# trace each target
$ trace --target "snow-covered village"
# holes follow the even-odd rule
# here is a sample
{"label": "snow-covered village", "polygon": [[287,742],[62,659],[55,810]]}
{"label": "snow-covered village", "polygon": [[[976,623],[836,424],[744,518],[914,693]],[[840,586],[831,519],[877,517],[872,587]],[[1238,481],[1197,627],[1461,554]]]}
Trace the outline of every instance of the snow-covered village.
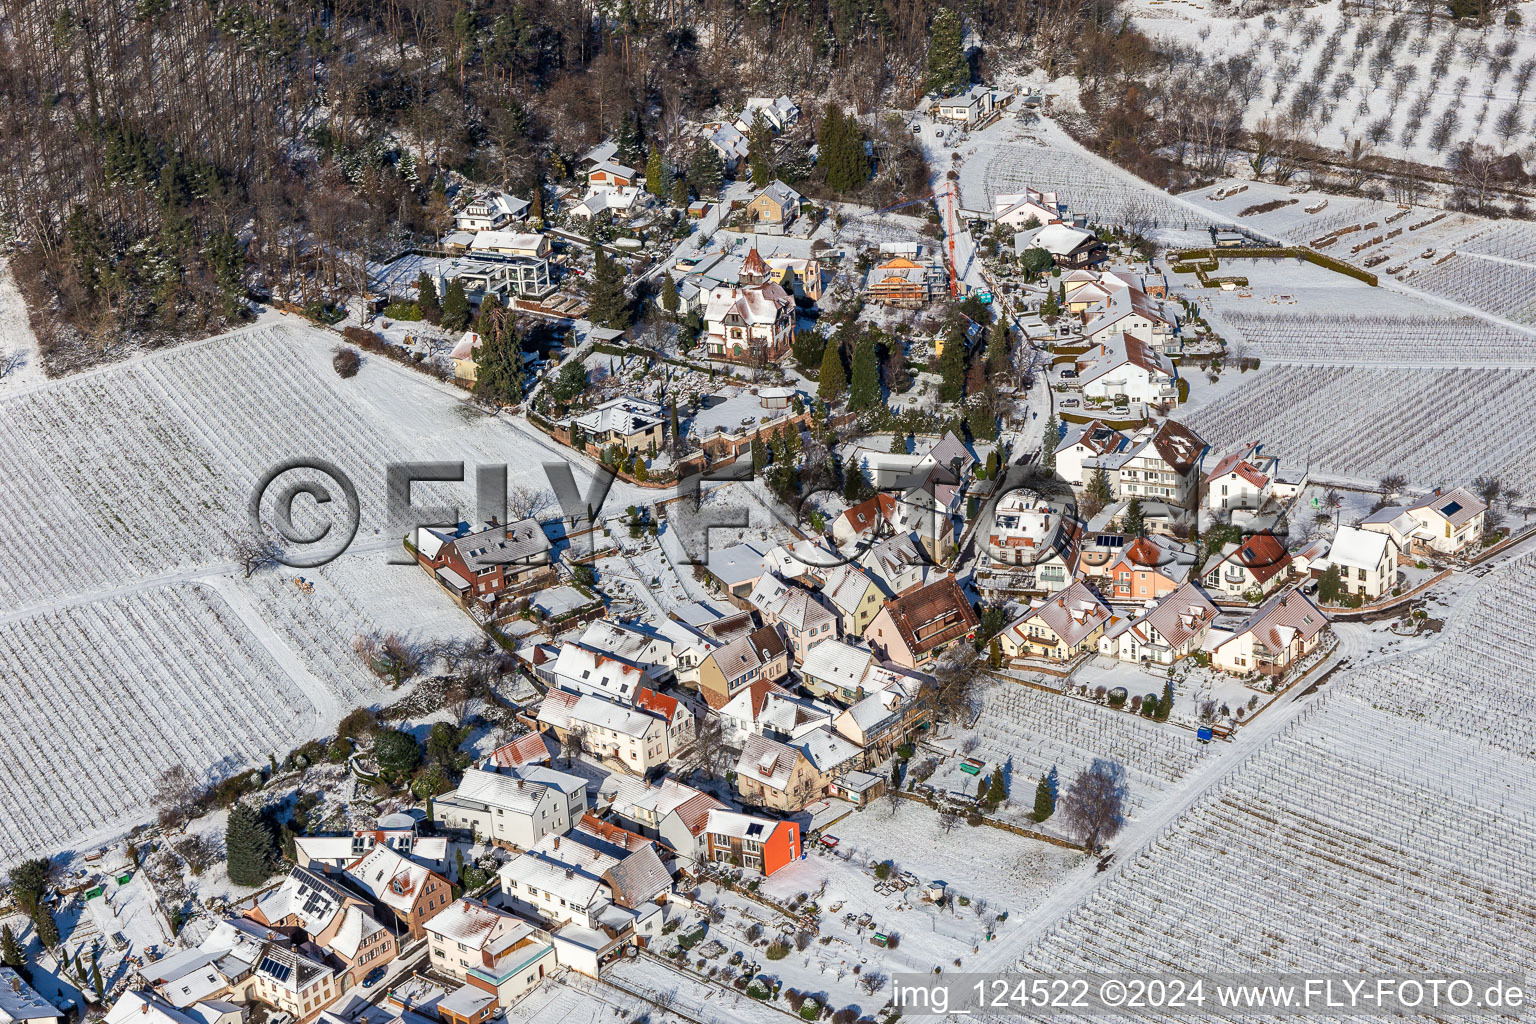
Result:
{"label": "snow-covered village", "polygon": [[[775,1024],[892,1024],[902,1016],[1120,1020],[1455,1019],[1465,1003],[1174,1003],[1211,979],[1465,980],[1478,1019],[1528,1021],[1536,959],[1536,422],[1526,406],[1536,369],[1536,3],[1484,0],[1126,0],[1065,4],[604,4],[558,0],[350,5],[0,2],[0,453],[0,1024]],[[948,999],[997,983],[999,998],[960,1008]],[[1092,1002],[1051,1002],[1080,979]],[[1110,1000],[1106,977],[1145,998]]]}

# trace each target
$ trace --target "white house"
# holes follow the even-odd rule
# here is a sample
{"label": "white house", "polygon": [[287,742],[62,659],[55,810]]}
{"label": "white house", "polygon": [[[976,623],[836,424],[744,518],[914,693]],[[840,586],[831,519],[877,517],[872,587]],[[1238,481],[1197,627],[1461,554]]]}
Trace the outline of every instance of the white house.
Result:
{"label": "white house", "polygon": [[967,125],[973,125],[991,114],[997,104],[997,98],[992,89],[979,84],[970,87],[967,91],[956,96],[940,99],[936,105],[937,117]]}
{"label": "white house", "polygon": [[1001,194],[994,199],[994,224],[1017,230],[1026,230],[1026,225],[1033,221],[1036,228],[1060,221],[1062,216],[1054,193],[1043,193],[1030,189],[1023,193]]}
{"label": "white house", "polygon": [[1480,540],[1485,524],[1487,504],[1465,487],[1458,487],[1444,494],[1439,490],[1409,505],[1385,507],[1361,522],[1361,529],[1389,535],[1406,556],[1423,552],[1447,555],[1459,554]]}
{"label": "white house", "polygon": [[1260,455],[1258,444],[1251,444],[1231,453],[1221,459],[1207,476],[1207,505],[1211,510],[1262,509],[1274,493],[1274,479],[1272,474],[1278,461],[1275,457]]}
{"label": "white house", "polygon": [[467,769],[457,790],[435,797],[432,803],[434,821],[448,829],[470,832],[503,847],[527,849],[549,834],[565,834],[588,808],[585,779],[537,764],[496,771],[477,768]]}
{"label": "white house", "polygon": [[776,98],[760,97],[751,97],[746,101],[743,110],[734,123],[739,132],[749,132],[758,113],[762,115],[774,132],[781,132],[790,127],[798,120],[799,108],[789,96],[782,95]]}
{"label": "white house", "polygon": [[1398,547],[1389,535],[1341,525],[1337,531],[1329,550],[1328,562],[1339,570],[1340,582],[1346,592],[1371,600],[1379,599],[1396,585],[1397,577]]}
{"label": "white house", "polygon": [[1195,584],[1186,582],[1136,617],[1118,622],[1106,629],[1098,641],[1099,654],[1134,663],[1171,664],[1201,648],[1218,614],[1218,609]]}
{"label": "white house", "polygon": [[1278,676],[1284,674],[1296,661],[1315,650],[1328,623],[1326,615],[1304,595],[1293,589],[1272,598],[1257,610],[1251,618],[1235,630],[1210,629],[1205,645],[1214,668],[1240,675]]}
{"label": "white house", "polygon": [[22,979],[16,971],[9,967],[0,967],[0,1024],[58,1024],[63,1015],[62,1011],[50,1003]]}
{"label": "white house", "polygon": [[1174,384],[1178,373],[1170,362],[1139,337],[1124,332],[1111,336],[1078,357],[1081,388],[1087,398],[1148,404],[1177,402],[1177,391]]}
{"label": "white house", "polygon": [[523,220],[530,206],[529,202],[499,191],[477,193],[463,209],[454,214],[455,228],[460,231],[476,232],[484,230],[499,230],[514,222]]}

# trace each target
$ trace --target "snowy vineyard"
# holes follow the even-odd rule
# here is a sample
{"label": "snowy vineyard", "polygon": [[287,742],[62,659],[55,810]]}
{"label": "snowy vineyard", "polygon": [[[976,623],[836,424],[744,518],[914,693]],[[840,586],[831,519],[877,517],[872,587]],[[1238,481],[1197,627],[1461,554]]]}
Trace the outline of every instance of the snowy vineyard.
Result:
{"label": "snowy vineyard", "polygon": [[0,752],[0,866],[28,854],[53,853],[110,827],[147,819],[157,778],[167,767],[183,763],[197,775],[224,775],[291,746],[290,740],[313,729],[314,709],[217,594],[201,586],[177,586],[81,605],[0,626],[0,719],[7,723],[7,739]]}
{"label": "snowy vineyard", "polygon": [[1372,484],[1388,473],[1404,473],[1413,486],[1456,485],[1490,473],[1529,494],[1536,483],[1536,423],[1526,414],[1526,398],[1536,380],[1536,371],[1511,369],[1406,369],[1305,365],[1268,365],[1251,382],[1238,386],[1221,404],[1199,408],[1186,422],[1215,449],[1226,449],[1244,441],[1261,437],[1272,450],[1310,465],[1313,476]]}
{"label": "snowy vineyard", "polygon": [[1377,707],[1405,715],[1425,714],[1458,735],[1477,740],[1521,757],[1536,758],[1536,672],[1530,661],[1531,639],[1536,636],[1536,556],[1526,555],[1481,589],[1448,627],[1441,643],[1412,657],[1406,666],[1394,663],[1364,670],[1354,690]]}
{"label": "snowy vineyard", "polygon": [[1065,781],[1100,757],[1115,760],[1125,766],[1133,784],[1133,801],[1140,806],[1148,791],[1160,790],[1179,780],[1196,765],[1203,750],[1190,732],[1070,698],[1003,683],[984,691],[982,712],[969,735],[981,740],[973,754],[990,764],[1012,763],[1014,802],[1028,804],[1032,797],[1034,780],[1054,766]]}
{"label": "snowy vineyard", "polygon": [[[1536,265],[1519,265],[1458,253],[1454,258],[1421,271],[1404,281],[1412,286],[1488,312],[1512,322],[1536,326]],[[1527,345],[1536,344],[1536,340],[1527,337]]]}
{"label": "snowy vineyard", "polygon": [[1466,972],[1523,969],[1536,957],[1536,915],[1525,887],[1528,866],[1536,856],[1536,805],[1528,788],[1516,796],[1505,783],[1528,772],[1530,765],[1367,706],[1345,696],[1320,705],[1154,842],[1023,958],[1030,968],[1046,972],[1167,969],[1180,972],[1382,970]]}
{"label": "snowy vineyard", "polygon": [[1242,338],[1249,354],[1281,362],[1363,365],[1488,367],[1536,366],[1536,338],[1468,317],[1440,317],[1417,315],[1342,313],[1298,313],[1300,306],[1285,312],[1225,308],[1220,315]]}
{"label": "snowy vineyard", "polygon": [[1194,209],[1128,173],[1076,152],[1039,145],[1009,144],[996,147],[988,158],[981,155],[967,160],[960,170],[963,201],[969,206],[981,205],[989,211],[998,195],[1024,192],[1026,187],[1056,191],[1075,213],[1086,215],[1091,222],[1116,225],[1129,224],[1155,229],[1196,231],[1228,222]]}

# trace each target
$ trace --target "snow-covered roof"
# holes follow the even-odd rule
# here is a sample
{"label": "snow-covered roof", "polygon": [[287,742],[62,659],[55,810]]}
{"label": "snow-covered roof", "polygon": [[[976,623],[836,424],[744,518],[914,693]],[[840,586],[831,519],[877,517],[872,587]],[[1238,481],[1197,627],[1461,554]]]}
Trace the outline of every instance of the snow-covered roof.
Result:
{"label": "snow-covered roof", "polygon": [[798,736],[792,744],[803,752],[806,758],[817,771],[824,774],[831,772],[862,754],[862,748],[839,735],[826,725]]}
{"label": "snow-covered roof", "polygon": [[359,907],[353,905],[346,910],[339,928],[329,943],[329,949],[349,961],[355,959],[363,942],[376,933],[385,930],[383,925]]}
{"label": "snow-covered roof", "polygon": [[791,314],[795,301],[778,283],[769,282],[764,284],[744,286],[717,286],[710,289],[705,307],[704,319],[706,323],[717,324],[730,319],[739,319],[744,325],[753,326],[773,325],[782,318]]}
{"label": "snow-covered roof", "polygon": [[770,572],[764,572],[747,600],[762,613],[800,633],[809,633],[835,620],[834,614],[818,602],[812,593],[788,583]]}
{"label": "snow-covered roof", "polygon": [[1085,245],[1090,245],[1098,241],[1092,232],[1060,222],[1046,225],[1032,231],[1018,233],[1015,237],[1015,249],[1041,248],[1055,256],[1066,256]]}
{"label": "snow-covered roof", "polygon": [[51,1004],[29,985],[11,967],[0,967],[0,1024],[8,1024],[62,1017],[62,1012]]}
{"label": "snow-covered roof", "polygon": [[430,870],[409,860],[385,844],[378,844],[358,862],[346,869],[345,876],[371,894],[375,900],[403,915],[408,915],[420,893],[432,874]]}
{"label": "snow-covered roof", "polygon": [[713,834],[761,842],[767,839],[779,826],[782,822],[743,813],[726,810],[713,810],[708,814],[706,829]]}
{"label": "snow-covered roof", "polygon": [[548,243],[544,235],[536,232],[516,232],[501,230],[483,230],[476,233],[470,245],[471,251],[494,251],[511,250],[530,256],[541,256],[548,250]]}
{"label": "snow-covered roof", "polygon": [[1361,568],[1374,571],[1386,554],[1391,542],[1390,538],[1384,533],[1363,530],[1347,526],[1339,526],[1329,550],[1328,557],[1330,562],[1342,568]]}
{"label": "snow-covered roof", "polygon": [[738,776],[749,778],[768,788],[782,791],[788,786],[795,766],[802,756],[798,748],[755,734],[747,736],[735,769]]}
{"label": "snow-covered roof", "polygon": [[1110,620],[1113,614],[1096,593],[1081,580],[1076,580],[1058,593],[1032,606],[1008,628],[1022,637],[1026,635],[1023,628],[1031,619],[1037,619],[1054,633],[1064,644],[1076,645]]}
{"label": "snow-covered roof", "polygon": [[476,900],[461,898],[442,910],[423,925],[426,931],[476,951],[484,949],[505,949],[534,932],[532,926],[512,915]]}
{"label": "snow-covered roof", "polygon": [[869,665],[874,661],[874,654],[869,650],[838,639],[828,639],[812,647],[806,654],[800,670],[803,677],[838,686],[851,691],[857,687]]}
{"label": "snow-covered roof", "polygon": [[588,432],[605,436],[611,433],[626,437],[652,428],[665,421],[666,412],[659,403],[636,397],[625,396],[612,399],[575,418],[574,422]]}

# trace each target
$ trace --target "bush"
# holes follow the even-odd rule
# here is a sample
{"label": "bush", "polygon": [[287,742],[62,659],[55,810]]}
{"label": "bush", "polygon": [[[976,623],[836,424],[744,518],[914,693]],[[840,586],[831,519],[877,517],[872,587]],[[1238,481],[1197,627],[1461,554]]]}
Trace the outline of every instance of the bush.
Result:
{"label": "bush", "polygon": [[746,986],[745,993],[747,996],[756,1000],[766,1000],[770,994],[768,989],[756,979]]}
{"label": "bush", "polygon": [[790,950],[789,946],[785,943],[776,939],[767,946],[765,955],[768,960],[775,961],[784,959],[788,954]]}
{"label": "bush", "polygon": [[804,1020],[809,1021],[813,1021],[817,1020],[821,1012],[821,1006],[815,999],[809,999],[801,1007],[798,1012],[800,1017]]}
{"label": "bush", "polygon": [[396,301],[388,304],[383,311],[383,316],[390,319],[405,321],[419,321],[423,319],[422,309],[417,304]]}
{"label": "bush", "polygon": [[341,378],[346,379],[353,377],[357,374],[362,360],[357,350],[349,347],[338,347],[333,356],[332,364],[335,371]]}
{"label": "bush", "polygon": [[874,872],[877,879],[883,881],[888,879],[892,872],[892,865],[890,861],[885,861],[876,865]]}
{"label": "bush", "polygon": [[396,729],[387,729],[380,732],[374,740],[374,755],[382,770],[404,773],[412,771],[421,761],[421,747],[414,737],[409,734]]}

